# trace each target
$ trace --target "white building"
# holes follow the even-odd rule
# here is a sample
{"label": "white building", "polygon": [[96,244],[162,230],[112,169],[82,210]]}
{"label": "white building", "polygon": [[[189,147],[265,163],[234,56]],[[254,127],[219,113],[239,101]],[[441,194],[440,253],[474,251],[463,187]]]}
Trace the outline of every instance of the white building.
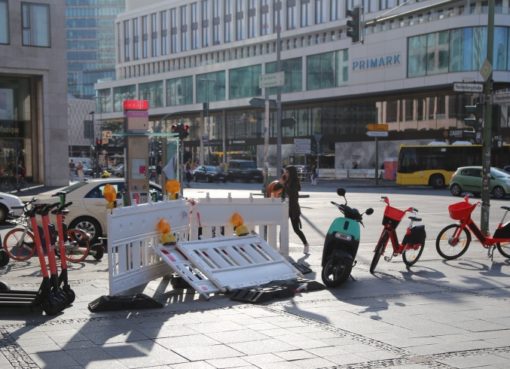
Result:
{"label": "white building", "polygon": [[[104,121],[122,121],[122,100],[132,98],[149,100],[151,120],[157,129],[169,130],[172,123],[183,119],[191,128],[186,145],[196,156],[202,140],[211,160],[239,153],[258,158],[261,165],[264,137],[264,110],[250,106],[250,98],[264,96],[265,91],[259,87],[259,76],[277,71],[277,24],[281,24],[281,69],[285,74],[285,84],[282,90],[283,118],[295,118],[295,123],[283,127],[283,162],[303,162],[303,154],[295,153],[294,138],[320,138],[321,166],[349,167],[354,160],[362,169],[374,166],[373,141],[366,136],[366,125],[370,123],[388,123],[389,137],[381,140],[381,159],[396,155],[398,144],[403,141],[422,142],[447,138],[451,129],[463,128],[463,108],[477,96],[453,91],[453,82],[483,82],[480,70],[486,57],[488,1],[452,1],[436,0],[418,1],[380,0],[174,0],[170,1],[128,1],[128,11],[118,16],[116,22],[117,80],[97,83],[98,108]],[[510,17],[509,0],[496,0],[493,67],[494,89],[510,88]],[[364,6],[363,43],[353,43],[346,35],[346,11],[356,6]],[[276,113],[272,110],[270,163],[275,166]],[[508,106],[503,104],[498,124],[509,141]],[[274,100],[277,92],[274,88],[267,91]],[[209,102],[209,111],[204,113],[203,104]]]}

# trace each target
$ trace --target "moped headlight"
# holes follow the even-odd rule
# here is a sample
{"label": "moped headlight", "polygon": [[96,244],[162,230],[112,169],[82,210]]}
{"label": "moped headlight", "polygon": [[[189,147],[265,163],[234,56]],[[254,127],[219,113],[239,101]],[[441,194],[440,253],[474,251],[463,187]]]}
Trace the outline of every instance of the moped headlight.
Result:
{"label": "moped headlight", "polygon": [[352,241],[352,236],[350,235],[343,234],[339,232],[336,232],[335,234],[335,238],[346,241]]}

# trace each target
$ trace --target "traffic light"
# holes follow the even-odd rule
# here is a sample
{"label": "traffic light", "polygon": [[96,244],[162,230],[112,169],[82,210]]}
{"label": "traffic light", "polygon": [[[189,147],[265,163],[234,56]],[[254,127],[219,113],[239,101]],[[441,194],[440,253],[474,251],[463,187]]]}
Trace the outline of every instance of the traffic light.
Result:
{"label": "traffic light", "polygon": [[346,35],[352,39],[352,42],[359,42],[361,39],[361,7],[356,7],[351,10],[347,10],[347,17],[352,18],[347,20],[346,24],[347,28]]}
{"label": "traffic light", "polygon": [[171,130],[172,133],[177,134],[178,134],[179,139],[182,140],[188,137],[189,135],[189,125],[181,124],[183,123],[180,123],[172,125]]}
{"label": "traffic light", "polygon": [[474,104],[470,105],[464,105],[464,121],[465,125],[472,127],[475,129],[479,129],[482,127],[483,117],[483,104]]}

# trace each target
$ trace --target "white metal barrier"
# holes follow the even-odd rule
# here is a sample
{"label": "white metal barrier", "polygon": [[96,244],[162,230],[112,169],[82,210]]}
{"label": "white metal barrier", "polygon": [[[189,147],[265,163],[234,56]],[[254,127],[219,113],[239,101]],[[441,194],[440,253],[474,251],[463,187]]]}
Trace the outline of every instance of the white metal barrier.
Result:
{"label": "white metal barrier", "polygon": [[288,257],[289,251],[288,203],[276,198],[256,198],[251,197],[247,199],[230,198],[224,199],[207,197],[197,201],[191,206],[190,229],[191,240],[199,239],[199,227],[201,230],[201,239],[217,236],[232,236],[234,232],[233,228],[229,221],[233,213],[236,212],[240,214],[249,230],[255,232],[263,239],[283,256]]}
{"label": "white metal barrier", "polygon": [[146,283],[169,273],[169,268],[154,251],[154,247],[158,242],[159,234],[156,229],[157,222],[162,218],[167,220],[177,239],[185,240],[189,239],[189,206],[185,200],[174,200],[161,202],[144,204],[113,209],[113,213],[108,216],[108,252],[109,274],[109,292],[112,296]]}
{"label": "white metal barrier", "polygon": [[228,197],[228,199],[216,199],[208,198],[197,201],[175,200],[144,204],[113,209],[113,213],[108,215],[108,252],[109,274],[109,294],[113,296],[168,274],[172,271],[161,259],[155,251],[159,236],[155,226],[161,218],[167,219],[178,241],[195,240],[199,238],[199,226],[202,231],[200,239],[204,239],[222,235],[229,236],[233,234],[233,229],[229,222],[231,215],[236,211],[242,216],[249,229],[256,232],[283,256],[288,256],[289,249],[288,238],[288,205],[280,200],[264,198],[258,199],[241,199]]}

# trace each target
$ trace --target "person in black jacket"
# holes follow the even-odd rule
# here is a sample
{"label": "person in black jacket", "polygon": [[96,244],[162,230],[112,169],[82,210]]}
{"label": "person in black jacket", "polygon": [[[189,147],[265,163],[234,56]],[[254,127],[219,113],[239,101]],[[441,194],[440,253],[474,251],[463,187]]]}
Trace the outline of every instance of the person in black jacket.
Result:
{"label": "person in black jacket", "polygon": [[301,214],[299,202],[299,192],[301,189],[300,181],[295,166],[290,165],[285,168],[280,180],[284,188],[282,196],[288,198],[289,208],[289,216],[294,231],[304,244],[303,254],[309,254],[309,245],[305,236],[301,229],[301,225],[300,216]]}

